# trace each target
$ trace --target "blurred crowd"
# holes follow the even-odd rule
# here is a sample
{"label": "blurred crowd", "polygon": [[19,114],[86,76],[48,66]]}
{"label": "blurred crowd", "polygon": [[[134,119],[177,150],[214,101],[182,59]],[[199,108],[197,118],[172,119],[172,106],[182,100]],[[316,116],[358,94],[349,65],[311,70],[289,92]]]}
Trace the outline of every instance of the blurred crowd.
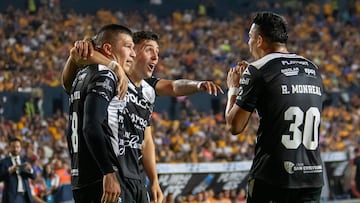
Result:
{"label": "blurred crowd", "polygon": [[[172,15],[161,19],[151,13],[134,12],[128,13],[100,10],[94,15],[77,13],[73,11],[66,11],[45,5],[39,5],[33,10],[25,11],[10,7],[0,15],[0,91],[12,91],[17,92],[26,91],[43,86],[59,86],[61,72],[73,43],[78,40],[91,35],[105,23],[118,23],[127,25],[134,30],[151,30],[160,34],[160,62],[156,69],[155,76],[170,79],[183,78],[201,80],[213,80],[226,90],[226,78],[229,67],[238,60],[251,60],[247,45],[249,25],[251,21],[251,13],[231,14],[228,18],[220,19],[208,17],[205,10],[174,11]],[[290,24],[288,49],[313,60],[320,68],[324,81],[326,96],[320,135],[321,150],[325,152],[338,151],[351,151],[358,146],[360,135],[360,59],[357,55],[360,51],[360,0],[347,1],[347,6],[340,11],[338,1],[330,0],[322,4],[315,2],[306,3],[302,1],[286,0],[271,4],[266,1],[257,1],[259,10],[280,10]],[[157,162],[214,162],[252,160],[257,126],[257,115],[253,115],[247,128],[243,133],[233,136],[225,129],[223,112],[211,113],[200,112],[187,101],[181,109],[179,119],[170,119],[168,114],[155,112],[153,116],[153,133],[156,146]],[[41,113],[29,113],[24,110],[24,115],[18,122],[0,118],[0,159],[8,153],[7,144],[7,136],[19,136],[24,142],[24,152],[36,167],[41,171],[46,164],[60,161],[65,163],[69,160],[65,135],[68,117],[65,112],[58,112],[50,118],[43,117]],[[187,202],[206,202],[193,200]],[[220,104],[225,107],[225,100]]]}

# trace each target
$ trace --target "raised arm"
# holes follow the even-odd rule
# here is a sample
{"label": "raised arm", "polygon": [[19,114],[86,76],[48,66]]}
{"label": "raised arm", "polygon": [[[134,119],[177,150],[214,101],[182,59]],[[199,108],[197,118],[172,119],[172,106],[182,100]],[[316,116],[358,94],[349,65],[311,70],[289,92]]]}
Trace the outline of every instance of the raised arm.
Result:
{"label": "raised arm", "polygon": [[219,92],[223,93],[223,91],[220,86],[211,81],[197,81],[185,79],[174,80],[170,80],[160,79],[157,83],[155,89],[156,89],[156,93],[160,96],[183,96],[201,92],[206,92],[211,95],[215,95],[216,96]]}
{"label": "raised arm", "polygon": [[127,90],[127,78],[124,72],[122,67],[116,62],[115,64],[113,60],[108,58],[98,51],[94,50],[92,43],[87,40],[79,40],[81,41],[76,41],[74,47],[70,51],[70,55],[64,67],[61,78],[62,78],[62,83],[63,87],[67,93],[69,93],[73,82],[79,69],[80,69],[87,65],[92,64],[101,64],[113,69],[116,73],[119,79],[118,89],[119,91],[119,97],[123,98]]}
{"label": "raised arm", "polygon": [[242,132],[245,128],[251,115],[251,112],[246,111],[235,104],[236,100],[236,96],[238,95],[240,87],[240,85],[239,81],[243,71],[244,71],[247,65],[248,64],[238,64],[238,66],[229,70],[227,78],[228,92],[228,98],[225,111],[225,117],[227,126],[232,134],[237,134]]}
{"label": "raised arm", "polygon": [[79,69],[85,66],[86,65],[91,64],[91,56],[93,56],[94,52],[94,50],[92,44],[87,40],[79,40],[81,41],[76,41],[74,45],[75,46],[70,49],[70,56],[69,56],[65,65],[62,73],[61,80],[63,87],[67,93],[69,93],[71,89],[72,82],[73,82]]}

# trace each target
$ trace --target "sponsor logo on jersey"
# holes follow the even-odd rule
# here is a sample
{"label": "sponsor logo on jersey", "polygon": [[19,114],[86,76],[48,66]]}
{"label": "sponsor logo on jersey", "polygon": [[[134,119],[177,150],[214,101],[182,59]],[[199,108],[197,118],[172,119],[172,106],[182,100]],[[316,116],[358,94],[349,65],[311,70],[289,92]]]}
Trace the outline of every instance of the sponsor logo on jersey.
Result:
{"label": "sponsor logo on jersey", "polygon": [[307,166],[302,163],[298,163],[296,164],[292,162],[288,161],[284,161],[284,169],[290,174],[292,174],[296,172],[301,172],[305,174],[306,173],[321,173],[322,171],[322,165],[314,165],[316,166],[309,165]]}
{"label": "sponsor logo on jersey", "polygon": [[251,74],[248,68],[246,68],[242,74],[243,75],[249,75],[250,77]]}
{"label": "sponsor logo on jersey", "polygon": [[128,116],[130,116],[131,120],[134,125],[138,125],[141,126],[142,131],[147,125],[148,127],[148,121],[145,119],[141,117],[134,113],[132,113]]}
{"label": "sponsor logo on jersey", "polygon": [[298,75],[299,71],[299,68],[297,67],[293,67],[295,68],[291,68],[281,69],[281,73],[285,75],[286,76],[294,76]]}
{"label": "sponsor logo on jersey", "polygon": [[138,99],[140,98],[136,95],[132,93],[128,93],[125,98],[126,102],[131,102],[140,107],[144,109],[151,110],[153,109],[150,106],[149,102],[147,102],[147,100],[142,98]]}
{"label": "sponsor logo on jersey", "polygon": [[283,64],[281,65],[294,65],[294,64],[298,65],[309,66],[309,62],[307,61],[300,60],[302,61],[296,60],[284,60],[280,62]]}
{"label": "sponsor logo on jersey", "polygon": [[240,80],[240,84],[243,85],[248,85],[250,81],[250,78],[243,78],[243,76]]}
{"label": "sponsor logo on jersey", "polygon": [[119,139],[119,155],[121,156],[125,155],[126,150],[125,150],[126,148],[139,149],[139,151],[142,147],[142,143],[140,143],[141,141],[140,137],[141,136],[132,134],[129,132],[125,132],[122,140],[122,138]]}
{"label": "sponsor logo on jersey", "polygon": [[284,167],[285,169],[289,174],[293,174],[294,172],[293,168],[295,165],[295,164],[289,161],[284,161]]}
{"label": "sponsor logo on jersey", "polygon": [[304,70],[307,75],[309,76],[316,77],[316,71],[313,69],[305,68]]}

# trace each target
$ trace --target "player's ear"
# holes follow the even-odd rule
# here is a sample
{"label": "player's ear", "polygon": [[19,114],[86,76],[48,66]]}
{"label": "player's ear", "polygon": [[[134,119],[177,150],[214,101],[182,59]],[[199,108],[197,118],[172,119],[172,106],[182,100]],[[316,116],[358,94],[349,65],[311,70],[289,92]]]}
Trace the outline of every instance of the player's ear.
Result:
{"label": "player's ear", "polygon": [[102,46],[103,52],[107,55],[112,55],[111,49],[112,50],[111,44],[107,43],[104,43]]}
{"label": "player's ear", "polygon": [[261,47],[262,46],[264,42],[264,38],[260,35],[258,35],[257,38],[257,47]]}

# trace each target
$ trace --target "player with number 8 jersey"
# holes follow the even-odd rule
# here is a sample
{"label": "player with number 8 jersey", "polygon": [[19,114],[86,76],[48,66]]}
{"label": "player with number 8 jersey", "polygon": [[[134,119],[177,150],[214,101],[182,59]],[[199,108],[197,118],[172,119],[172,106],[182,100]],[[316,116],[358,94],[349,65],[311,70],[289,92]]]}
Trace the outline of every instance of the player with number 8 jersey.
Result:
{"label": "player with number 8 jersey", "polygon": [[[125,76],[121,78],[123,69],[129,69],[136,56],[131,30],[124,26],[114,24],[110,24],[102,27],[93,40],[94,46],[102,52],[102,54],[108,58],[116,61],[106,66],[98,64],[91,64],[78,71],[69,92],[70,97],[69,100],[69,129],[67,133],[67,139],[71,160],[71,180],[74,198],[76,203],[114,202],[118,200],[121,191],[118,171],[120,166],[114,151],[118,151],[118,146],[113,144],[118,135],[113,135],[111,127],[109,124],[109,114],[108,110],[109,104],[115,100],[119,100],[122,90],[119,86],[125,81],[126,85],[125,92],[127,91],[127,84],[128,80]],[[72,65],[78,65],[73,61],[75,57],[72,54],[67,63],[70,67]],[[62,74],[66,78],[66,72]]]}
{"label": "player with number 8 jersey", "polygon": [[[85,99],[98,95],[104,99],[103,101],[104,105],[116,96],[116,88],[117,78],[114,72],[105,66],[101,65],[91,65],[84,69],[80,70],[74,82],[74,87],[71,92],[69,100],[70,100],[70,129],[68,139],[70,154],[71,152],[71,172],[73,189],[78,189],[100,180],[98,179],[103,176],[103,172],[109,171],[113,171],[112,166],[108,163],[117,163],[115,154],[113,150],[110,150],[112,133],[108,125],[107,117],[103,118],[96,116],[101,120],[101,126],[92,126],[92,132],[86,133],[84,136],[83,130],[85,130],[87,126],[83,126],[84,115],[90,116],[92,119],[92,116],[84,112],[85,106]],[[89,139],[96,139],[93,133],[104,136],[105,143],[101,141],[98,141],[98,146],[93,148],[89,146]],[[100,154],[105,153],[102,159],[93,159]],[[98,163],[105,168],[96,167]],[[99,100],[92,98],[92,102]],[[90,100],[88,104],[89,106],[91,101]],[[93,104],[99,106],[98,104],[92,103]],[[95,106],[94,110],[98,108]],[[94,96],[89,95],[90,93]],[[107,106],[105,106],[106,111]]]}

